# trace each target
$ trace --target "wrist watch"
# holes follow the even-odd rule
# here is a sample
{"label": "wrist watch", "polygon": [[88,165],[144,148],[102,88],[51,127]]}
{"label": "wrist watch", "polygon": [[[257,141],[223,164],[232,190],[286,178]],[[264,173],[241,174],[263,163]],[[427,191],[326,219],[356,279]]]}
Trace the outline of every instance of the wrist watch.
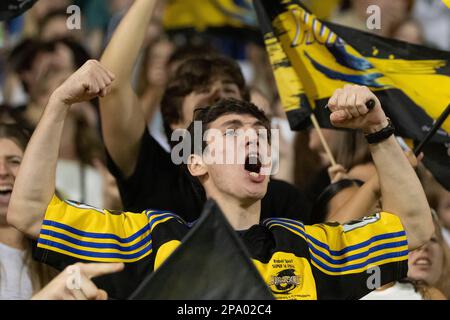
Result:
{"label": "wrist watch", "polygon": [[387,118],[388,122],[388,125],[384,128],[377,132],[365,135],[366,141],[370,144],[375,144],[383,141],[387,139],[392,135],[394,134],[395,130],[395,128],[390,118]]}

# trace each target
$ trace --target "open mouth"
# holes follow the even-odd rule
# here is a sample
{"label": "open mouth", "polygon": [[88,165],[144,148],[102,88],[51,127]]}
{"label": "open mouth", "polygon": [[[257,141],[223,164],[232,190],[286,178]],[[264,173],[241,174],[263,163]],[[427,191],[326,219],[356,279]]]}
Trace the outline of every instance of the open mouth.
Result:
{"label": "open mouth", "polygon": [[414,263],[414,265],[419,266],[431,266],[431,261],[427,258],[421,258],[417,259]]}
{"label": "open mouth", "polygon": [[0,203],[3,204],[7,204],[9,201],[12,191],[12,187],[8,186],[6,187],[0,187]]}
{"label": "open mouth", "polygon": [[244,169],[250,173],[250,175],[257,176],[260,174],[262,166],[262,164],[260,160],[258,155],[249,155],[246,157]]}

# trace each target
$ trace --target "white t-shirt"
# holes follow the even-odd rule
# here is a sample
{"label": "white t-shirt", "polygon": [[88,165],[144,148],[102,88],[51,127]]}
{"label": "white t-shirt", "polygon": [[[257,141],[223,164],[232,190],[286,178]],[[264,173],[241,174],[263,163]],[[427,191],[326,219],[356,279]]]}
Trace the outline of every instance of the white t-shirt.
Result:
{"label": "white t-shirt", "polygon": [[373,291],[367,295],[359,300],[424,300],[420,293],[416,292],[414,286],[409,283],[402,283],[396,282],[394,286],[391,287],[384,290],[377,290]]}
{"label": "white t-shirt", "polygon": [[[103,179],[100,173],[94,168],[90,166],[85,166],[83,172],[79,162],[70,160],[64,160],[60,159],[57,163],[56,176],[56,187],[65,199],[82,202],[99,208],[103,208]],[[84,187],[82,181],[82,176],[84,173]],[[83,187],[85,188],[84,193],[84,200],[82,195],[83,191]]]}
{"label": "white t-shirt", "polygon": [[443,227],[442,226],[442,231],[443,237],[448,246],[450,247],[450,231],[447,229]]}
{"label": "white t-shirt", "polygon": [[25,252],[5,245],[0,242],[0,300],[27,300],[31,298],[33,290],[28,268],[24,263],[24,258]]}

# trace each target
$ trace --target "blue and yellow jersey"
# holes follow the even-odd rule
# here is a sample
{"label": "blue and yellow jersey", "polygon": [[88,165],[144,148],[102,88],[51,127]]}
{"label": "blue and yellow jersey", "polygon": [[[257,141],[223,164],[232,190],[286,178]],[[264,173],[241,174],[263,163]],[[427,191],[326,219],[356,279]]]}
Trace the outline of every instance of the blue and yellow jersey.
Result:
{"label": "blue and yellow jersey", "polygon": [[[345,225],[325,224],[306,226],[297,221],[283,218],[272,218],[240,234],[258,271],[277,299],[359,299],[377,286],[406,277],[408,249],[406,235],[399,219],[394,215],[384,212]],[[123,299],[129,296],[149,273],[154,271],[175,250],[192,226],[171,212],[148,210],[141,213],[113,212],[59,199],[55,196],[48,206],[35,253],[35,258],[61,270],[74,262],[123,262],[127,264],[123,272],[99,278],[96,282],[114,298]]]}

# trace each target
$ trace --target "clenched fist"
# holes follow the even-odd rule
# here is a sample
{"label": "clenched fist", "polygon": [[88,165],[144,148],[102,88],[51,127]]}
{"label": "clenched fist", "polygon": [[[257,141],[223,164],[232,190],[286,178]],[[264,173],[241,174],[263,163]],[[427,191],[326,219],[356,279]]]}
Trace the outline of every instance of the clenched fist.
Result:
{"label": "clenched fist", "polygon": [[111,85],[115,78],[113,74],[105,68],[96,60],[89,60],[79,69],[66,80],[62,85],[57,88],[53,94],[53,97],[66,104],[69,105],[90,100],[97,97],[103,97],[107,95],[111,89]]}
{"label": "clenched fist", "polygon": [[[330,119],[333,126],[342,128],[357,129],[362,129],[367,134],[379,131],[388,125],[388,121],[379,101],[377,97],[365,86],[351,85],[347,85],[342,89],[337,89],[329,100],[328,105],[331,112]],[[370,110],[367,108],[366,103],[372,99],[375,103],[374,108]]]}

